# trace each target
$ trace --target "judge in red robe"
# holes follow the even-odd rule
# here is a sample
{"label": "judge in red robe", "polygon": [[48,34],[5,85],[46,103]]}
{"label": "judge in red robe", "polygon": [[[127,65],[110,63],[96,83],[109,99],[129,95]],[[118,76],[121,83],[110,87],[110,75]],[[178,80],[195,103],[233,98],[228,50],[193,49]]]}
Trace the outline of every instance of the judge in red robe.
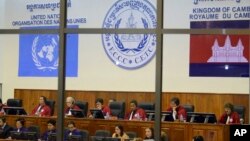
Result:
{"label": "judge in red robe", "polygon": [[75,99],[72,97],[67,97],[66,100],[66,107],[64,111],[66,116],[72,116],[71,110],[80,110],[80,108],[76,105],[75,104]]}
{"label": "judge in red robe", "polygon": [[147,117],[144,109],[137,107],[137,102],[136,100],[132,100],[130,103],[130,110],[127,114],[126,112],[125,119],[130,120],[146,120]]}
{"label": "judge in red robe", "polygon": [[226,124],[240,124],[240,118],[238,113],[234,111],[233,105],[231,103],[227,103],[224,105],[224,109],[225,111],[221,116],[219,120],[219,123]]}
{"label": "judge in red robe", "polygon": [[49,106],[47,105],[46,104],[46,97],[42,96],[39,98],[39,105],[38,105],[32,110],[31,115],[38,116],[51,116],[51,110]]}
{"label": "judge in red robe", "polygon": [[174,121],[185,121],[187,118],[187,113],[184,107],[180,105],[180,101],[179,98],[175,97],[173,97],[170,102],[170,106],[167,110],[168,112],[169,110],[172,114]]}

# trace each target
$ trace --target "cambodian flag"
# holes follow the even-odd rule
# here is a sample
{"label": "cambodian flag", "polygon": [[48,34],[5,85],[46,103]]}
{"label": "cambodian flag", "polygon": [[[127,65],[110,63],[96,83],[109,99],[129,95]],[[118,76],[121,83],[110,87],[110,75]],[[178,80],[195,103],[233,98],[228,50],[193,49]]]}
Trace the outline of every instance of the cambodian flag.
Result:
{"label": "cambodian flag", "polygon": [[[190,65],[189,72],[190,76],[207,76],[228,77],[249,77],[249,43],[250,39],[249,35],[190,35]],[[242,28],[249,29],[250,21],[207,21],[203,22],[191,22],[191,29],[206,28]]]}
{"label": "cambodian flag", "polygon": [[[19,67],[18,76],[27,77],[57,77],[58,75],[59,55],[59,36],[56,34],[20,34],[19,37]],[[66,45],[66,76],[69,77],[77,77],[78,65],[78,35],[76,34],[68,34],[66,40],[67,44]],[[49,28],[47,27],[35,27],[36,29],[39,28]],[[73,26],[71,27],[75,28],[78,26]],[[51,28],[57,28],[55,27],[48,27]]]}

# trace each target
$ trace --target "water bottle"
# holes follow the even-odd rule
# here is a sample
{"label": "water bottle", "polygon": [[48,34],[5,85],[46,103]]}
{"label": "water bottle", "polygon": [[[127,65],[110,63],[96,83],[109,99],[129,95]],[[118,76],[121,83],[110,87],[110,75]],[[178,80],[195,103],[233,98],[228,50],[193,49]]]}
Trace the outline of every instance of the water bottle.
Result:
{"label": "water bottle", "polygon": [[184,122],[184,119],[182,114],[181,113],[179,120],[180,118],[180,122]]}
{"label": "water bottle", "polygon": [[109,112],[107,112],[106,115],[106,119],[109,119],[110,117]]}

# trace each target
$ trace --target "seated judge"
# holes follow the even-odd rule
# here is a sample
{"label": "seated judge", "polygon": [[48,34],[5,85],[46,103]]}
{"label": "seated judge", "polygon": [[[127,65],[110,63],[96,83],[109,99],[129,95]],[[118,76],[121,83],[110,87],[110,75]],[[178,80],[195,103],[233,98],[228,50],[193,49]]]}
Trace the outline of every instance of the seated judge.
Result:
{"label": "seated judge", "polygon": [[187,113],[184,107],[180,105],[180,101],[179,98],[175,97],[173,97],[170,102],[170,106],[167,110],[168,112],[169,110],[172,114],[174,121],[178,121],[187,119]]}
{"label": "seated judge", "polygon": [[70,137],[68,136],[75,135],[81,135],[81,133],[76,127],[74,121],[69,121],[67,125],[68,129],[66,131],[64,135],[65,135],[65,140],[66,140]]}
{"label": "seated judge", "polygon": [[6,122],[6,118],[4,117],[0,117],[0,137],[1,139],[5,139],[9,137],[10,135],[10,131],[14,130],[13,129],[13,128],[9,126]]}
{"label": "seated judge", "polygon": [[66,102],[65,115],[68,116],[72,116],[71,109],[81,110],[80,109],[76,104],[75,106],[75,99],[72,97],[68,97],[66,98]]}
{"label": "seated judge", "polygon": [[48,141],[49,139],[48,138],[50,134],[55,133],[56,133],[56,121],[53,119],[51,119],[47,121],[47,131],[46,131],[42,134],[41,139],[38,140],[41,141],[41,140],[44,141]]}
{"label": "seated judge", "polygon": [[2,99],[0,97],[0,115],[4,115],[5,114],[4,109],[5,106],[6,108],[6,105],[2,103]]}
{"label": "seated judge", "polygon": [[47,105],[46,104],[46,100],[47,100],[45,96],[40,96],[39,100],[39,104],[32,110],[31,115],[38,116],[51,116],[51,110],[49,106]]}
{"label": "seated judge", "polygon": [[221,116],[219,120],[219,123],[226,124],[240,124],[240,118],[238,113],[234,111],[234,107],[233,104],[229,103],[227,103],[224,105],[224,109],[225,111]]}
{"label": "seated judge", "polygon": [[115,131],[112,136],[112,138],[120,138],[121,140],[122,141],[126,141],[124,140],[129,139],[129,137],[124,131],[123,126],[119,125],[116,125],[115,127]]}
{"label": "seated judge", "polygon": [[[109,107],[103,104],[104,103],[102,98],[97,98],[95,102],[96,104],[96,108],[102,110],[102,112],[106,119],[108,116],[111,116],[111,111]],[[94,116],[92,115],[88,116],[91,118]]]}
{"label": "seated judge", "polygon": [[146,116],[147,117],[145,112],[144,109],[137,107],[138,105],[136,100],[132,100],[131,102],[130,100],[130,110],[127,114],[126,112],[125,119],[130,120],[146,120]]}

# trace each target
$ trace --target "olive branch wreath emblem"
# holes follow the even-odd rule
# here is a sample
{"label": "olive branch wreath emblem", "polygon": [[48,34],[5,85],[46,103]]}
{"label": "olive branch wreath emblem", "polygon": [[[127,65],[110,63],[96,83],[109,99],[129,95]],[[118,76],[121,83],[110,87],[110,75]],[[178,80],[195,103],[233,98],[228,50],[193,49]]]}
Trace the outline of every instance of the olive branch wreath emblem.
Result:
{"label": "olive branch wreath emblem", "polygon": [[[131,48],[125,48],[122,42],[119,38],[118,34],[116,34],[114,35],[115,41],[115,42],[118,48],[123,52],[126,52],[124,51],[129,52],[129,51],[136,52],[140,52],[144,47],[147,42],[148,36],[149,36],[148,34],[144,34],[143,38],[140,42],[138,46],[135,48],[129,49]],[[149,28],[148,27],[148,24],[144,18],[141,18],[143,24],[145,29]],[[120,19],[115,23],[115,27],[116,29],[120,27],[119,26],[121,22],[122,19]]]}

